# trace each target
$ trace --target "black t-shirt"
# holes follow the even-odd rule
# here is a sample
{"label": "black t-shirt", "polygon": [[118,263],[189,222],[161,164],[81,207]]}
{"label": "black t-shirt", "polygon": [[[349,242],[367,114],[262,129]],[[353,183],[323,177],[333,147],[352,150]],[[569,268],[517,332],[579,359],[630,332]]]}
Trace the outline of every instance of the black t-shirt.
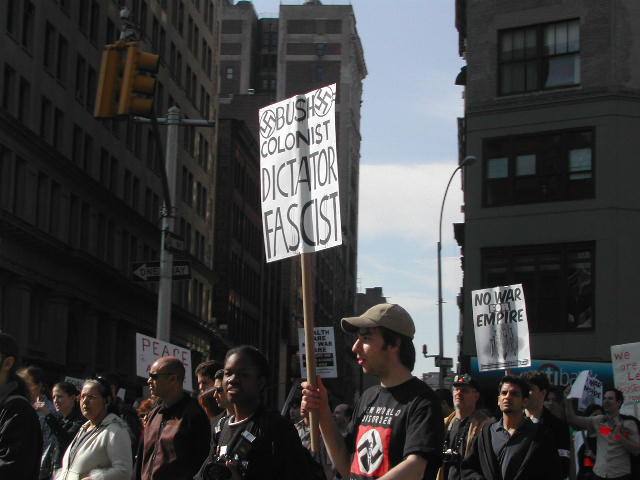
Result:
{"label": "black t-shirt", "polygon": [[[246,421],[233,423],[233,416],[223,420],[220,432],[213,435],[210,455],[205,461],[195,478],[197,480],[212,480],[216,478],[207,472],[216,471],[208,466],[222,455],[232,455],[237,449],[238,442],[243,442],[243,446],[248,448],[242,478],[246,480],[297,480],[305,477],[305,470],[308,465],[304,450],[296,431],[290,421],[281,416],[276,412],[271,412],[260,408],[255,414]],[[249,446],[246,441],[238,436],[247,429],[255,439]]]}
{"label": "black t-shirt", "polygon": [[439,402],[431,388],[414,376],[405,383],[389,388],[378,386],[370,388],[364,392],[355,408],[347,443],[353,454],[350,477],[351,480],[377,479],[389,471],[409,455],[416,454],[428,460],[424,480],[430,480],[435,478],[440,462],[441,451],[443,443],[443,419]]}

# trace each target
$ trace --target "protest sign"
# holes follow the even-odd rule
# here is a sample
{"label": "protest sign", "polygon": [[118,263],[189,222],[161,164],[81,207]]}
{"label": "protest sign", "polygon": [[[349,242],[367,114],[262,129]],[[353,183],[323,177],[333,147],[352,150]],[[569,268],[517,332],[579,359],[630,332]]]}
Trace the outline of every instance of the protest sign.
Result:
{"label": "protest sign", "polygon": [[640,342],[611,346],[611,353],[614,382],[615,387],[623,393],[624,397],[624,403],[621,411],[626,414],[637,415],[636,410],[640,404]]}
{"label": "protest sign", "polygon": [[[316,373],[323,378],[337,378],[337,361],[335,347],[334,327],[315,327],[314,331],[316,367]],[[300,366],[302,378],[306,378],[306,364],[305,343],[305,334],[303,328],[299,328],[299,338]]]}
{"label": "protest sign", "polygon": [[603,383],[593,375],[587,369],[579,373],[571,388],[570,392],[567,398],[575,398],[579,400],[578,405],[578,409],[583,412],[589,405],[593,404],[602,405]]}
{"label": "protest sign", "polygon": [[271,262],[299,254],[317,251],[342,244],[338,173],[338,162],[335,131],[335,113],[336,85],[333,84],[302,95],[298,95],[260,109],[259,114],[261,189],[262,216],[266,261]]}
{"label": "protest sign", "polygon": [[193,392],[192,379],[191,352],[187,349],[138,333],[136,333],[136,374],[140,377],[147,378],[150,367],[158,358],[169,356],[173,356],[182,362],[185,368],[185,377],[183,385],[185,390]]}
{"label": "protest sign", "polygon": [[472,291],[473,320],[478,358],[480,372],[494,370],[527,367],[531,365],[528,324],[524,293],[521,283],[515,285],[497,287]]}

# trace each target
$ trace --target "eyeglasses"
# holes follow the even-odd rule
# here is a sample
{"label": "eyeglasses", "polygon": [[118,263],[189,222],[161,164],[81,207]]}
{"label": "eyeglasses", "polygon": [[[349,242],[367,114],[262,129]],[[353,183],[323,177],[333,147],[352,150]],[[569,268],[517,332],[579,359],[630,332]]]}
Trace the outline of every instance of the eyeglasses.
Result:
{"label": "eyeglasses", "polygon": [[150,372],[147,377],[153,380],[157,380],[159,376],[163,376],[162,375],[166,376],[175,375],[171,373],[152,373]]}

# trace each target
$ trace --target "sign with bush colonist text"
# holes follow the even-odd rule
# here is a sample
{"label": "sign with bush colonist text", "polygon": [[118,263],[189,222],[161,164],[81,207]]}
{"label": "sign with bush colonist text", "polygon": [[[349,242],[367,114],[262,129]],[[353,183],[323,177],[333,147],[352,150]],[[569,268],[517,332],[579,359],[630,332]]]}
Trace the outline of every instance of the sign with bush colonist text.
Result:
{"label": "sign with bush colonist text", "polygon": [[260,109],[259,114],[261,193],[262,216],[266,261],[271,262],[299,254],[314,252],[342,244],[339,193],[338,170],[335,130],[335,111],[336,85],[332,84],[306,94],[298,95]]}
{"label": "sign with bush colonist text", "polygon": [[480,372],[485,371],[526,367],[531,365],[528,324],[524,294],[522,284],[517,284],[472,291],[473,320],[479,368]]}

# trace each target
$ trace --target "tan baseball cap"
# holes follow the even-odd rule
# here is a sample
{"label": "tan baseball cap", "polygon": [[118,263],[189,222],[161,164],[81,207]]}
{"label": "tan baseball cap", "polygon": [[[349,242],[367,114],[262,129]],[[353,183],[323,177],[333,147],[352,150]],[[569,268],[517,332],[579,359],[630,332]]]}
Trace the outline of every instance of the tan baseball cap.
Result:
{"label": "tan baseball cap", "polygon": [[410,338],[414,338],[415,330],[414,323],[409,313],[399,305],[395,304],[382,303],[372,307],[358,317],[349,317],[341,319],[341,328],[348,333],[356,333],[359,328],[383,327]]}

